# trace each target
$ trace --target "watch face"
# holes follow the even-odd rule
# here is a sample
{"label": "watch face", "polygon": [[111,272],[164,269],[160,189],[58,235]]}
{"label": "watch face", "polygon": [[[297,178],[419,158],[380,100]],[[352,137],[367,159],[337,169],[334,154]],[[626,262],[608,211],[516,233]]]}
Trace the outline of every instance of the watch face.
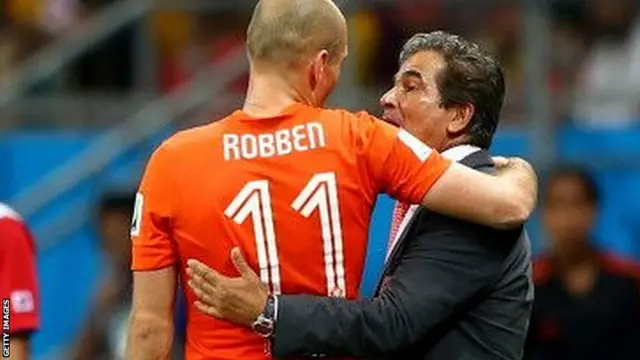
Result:
{"label": "watch face", "polygon": [[258,334],[264,337],[268,337],[272,335],[273,331],[273,321],[269,319],[263,317],[259,317],[252,325],[253,330]]}

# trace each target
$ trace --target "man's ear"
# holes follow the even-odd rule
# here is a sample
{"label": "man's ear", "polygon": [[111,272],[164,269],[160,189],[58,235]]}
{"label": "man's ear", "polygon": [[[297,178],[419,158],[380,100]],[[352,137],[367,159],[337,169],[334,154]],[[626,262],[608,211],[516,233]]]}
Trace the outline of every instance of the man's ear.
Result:
{"label": "man's ear", "polygon": [[449,123],[447,129],[448,132],[454,134],[459,134],[465,131],[468,127],[472,119],[475,112],[475,108],[473,104],[463,104],[455,106],[454,115],[453,119]]}
{"label": "man's ear", "polygon": [[310,75],[311,77],[310,82],[312,89],[315,89],[319,80],[323,75],[326,70],[326,67],[329,61],[329,55],[328,51],[323,49],[319,52],[312,58]]}

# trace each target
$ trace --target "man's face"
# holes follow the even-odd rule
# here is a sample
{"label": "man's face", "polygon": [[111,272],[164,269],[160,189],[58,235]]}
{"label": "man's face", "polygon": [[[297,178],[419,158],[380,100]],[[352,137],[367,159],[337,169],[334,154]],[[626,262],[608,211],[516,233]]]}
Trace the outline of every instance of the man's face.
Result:
{"label": "man's face", "polygon": [[433,51],[423,51],[415,54],[405,61],[395,77],[394,86],[384,94],[380,101],[383,108],[383,120],[405,129],[428,145],[438,150],[442,150],[447,144],[449,140],[447,128],[455,115],[455,109],[446,109],[440,106],[441,99],[436,80],[438,75],[447,66],[441,55]]}
{"label": "man's face", "polygon": [[588,198],[585,187],[579,178],[574,176],[565,176],[552,181],[549,185],[544,203],[542,218],[550,239],[552,248],[558,253],[569,253],[574,249],[585,245],[593,226],[597,212],[596,206]]}
{"label": "man's face", "polygon": [[113,261],[121,262],[129,260],[128,259],[130,248],[130,239],[129,235],[131,219],[131,215],[128,211],[114,210],[106,210],[101,214],[100,223],[100,231],[104,249],[109,255]]}

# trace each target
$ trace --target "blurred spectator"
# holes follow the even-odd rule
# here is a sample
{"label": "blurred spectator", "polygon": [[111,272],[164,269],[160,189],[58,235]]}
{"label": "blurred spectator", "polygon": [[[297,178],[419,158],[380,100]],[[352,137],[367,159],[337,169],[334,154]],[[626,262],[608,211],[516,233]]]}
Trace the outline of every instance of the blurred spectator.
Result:
{"label": "blurred spectator", "polygon": [[[75,61],[71,68],[71,75],[73,79],[73,90],[95,92],[126,92],[132,90],[134,83],[134,56],[136,28],[137,24],[130,24],[116,32],[102,42],[100,46],[92,49]],[[114,3],[117,0],[82,0],[83,11],[88,14],[93,14]],[[60,2],[70,0],[54,0]]]}
{"label": "blurred spectator", "polygon": [[128,193],[115,193],[104,196],[99,205],[98,220],[100,243],[106,257],[108,270],[98,289],[88,323],[79,341],[72,358],[79,360],[119,360],[124,358],[124,350],[126,335],[126,325],[129,313],[132,284],[132,278],[129,269],[130,249],[129,232],[134,202],[133,195]]}
{"label": "blurred spectator", "polygon": [[488,20],[477,24],[478,28],[475,36],[482,45],[499,58],[504,70],[508,89],[505,95],[505,101],[501,115],[505,124],[521,120],[524,114],[524,88],[523,45],[521,41],[521,34],[522,16],[519,3],[509,2],[504,2],[482,10],[483,17]]}
{"label": "blurred spectator", "polygon": [[593,179],[583,170],[571,168],[562,168],[552,173],[544,190],[542,212],[542,219],[549,238],[549,253],[534,264],[534,280],[536,284],[536,294],[526,354],[526,360],[621,360],[640,359],[640,267],[596,250],[591,244],[590,238],[595,220],[598,215],[599,193]]}
{"label": "blurred spectator", "polygon": [[[133,212],[134,198],[131,193],[114,192],[106,194],[100,202],[98,212],[98,230],[101,242],[100,243],[106,257],[108,270],[97,291],[93,307],[87,324],[78,342],[72,358],[76,360],[124,360],[124,349],[126,338],[126,328],[130,311],[130,305],[132,285],[132,278],[130,268],[130,228]],[[186,314],[177,311],[178,316],[175,347],[176,354],[182,353],[181,348],[184,337],[182,317]],[[177,299],[178,306],[183,306],[181,299]]]}
{"label": "blurred spectator", "polygon": [[6,24],[0,24],[0,86],[5,85],[8,80],[10,72],[16,61],[18,49],[18,44],[17,37],[14,31]]}
{"label": "blurred spectator", "polygon": [[[30,335],[39,327],[38,300],[36,267],[35,244],[29,231],[18,214],[4,204],[0,203],[0,296],[3,312],[8,307],[10,318],[10,359],[17,360],[26,360],[30,358],[29,353]],[[6,358],[6,353],[1,356]]]}
{"label": "blurred spectator", "polygon": [[588,0],[586,24],[584,31],[590,43],[590,49],[582,65],[579,77],[575,87],[574,112],[573,116],[578,123],[593,127],[606,127],[626,125],[636,122],[640,119],[640,23],[637,19],[638,5],[637,0]]}
{"label": "blurred spectator", "polygon": [[40,18],[41,16],[41,23],[44,30],[53,35],[59,35],[71,29],[78,19],[81,8],[79,0],[43,0],[41,6],[42,8]]}

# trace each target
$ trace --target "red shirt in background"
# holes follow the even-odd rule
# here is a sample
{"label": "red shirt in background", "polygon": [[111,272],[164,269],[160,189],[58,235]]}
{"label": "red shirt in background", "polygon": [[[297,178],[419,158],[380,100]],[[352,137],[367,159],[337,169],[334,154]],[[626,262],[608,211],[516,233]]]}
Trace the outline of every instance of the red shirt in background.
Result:
{"label": "red shirt in background", "polygon": [[0,297],[4,303],[7,298],[10,302],[10,333],[36,331],[39,326],[38,300],[35,247],[33,239],[26,225],[18,214],[6,205],[0,203]]}

